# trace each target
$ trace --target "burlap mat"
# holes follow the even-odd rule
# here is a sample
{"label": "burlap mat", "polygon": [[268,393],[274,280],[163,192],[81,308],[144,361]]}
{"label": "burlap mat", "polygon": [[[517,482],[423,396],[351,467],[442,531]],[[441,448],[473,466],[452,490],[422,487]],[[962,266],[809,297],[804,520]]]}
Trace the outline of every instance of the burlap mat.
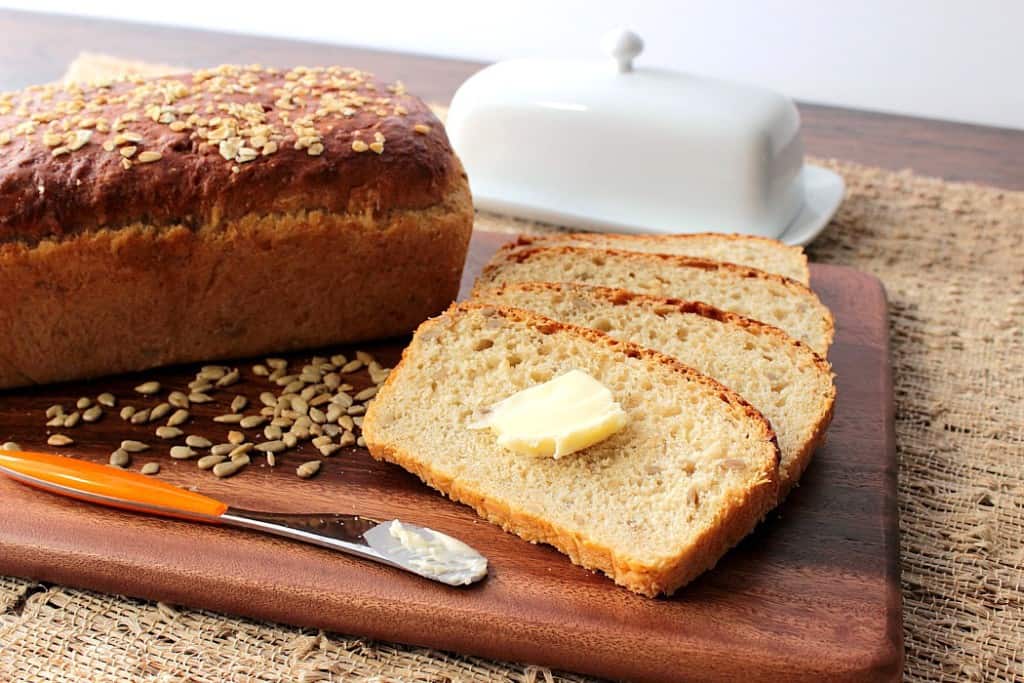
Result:
{"label": "burlap mat", "polygon": [[[808,250],[815,261],[850,265],[879,276],[888,290],[895,384],[907,679],[1024,681],[1024,339],[1024,193],[938,180],[833,161],[823,162],[846,177],[848,196],[825,234]],[[0,680],[25,681],[444,681],[543,681],[583,679],[524,665],[495,662],[264,623],[11,578],[0,578]],[[541,231],[553,228],[482,214],[477,225],[485,229]]]}

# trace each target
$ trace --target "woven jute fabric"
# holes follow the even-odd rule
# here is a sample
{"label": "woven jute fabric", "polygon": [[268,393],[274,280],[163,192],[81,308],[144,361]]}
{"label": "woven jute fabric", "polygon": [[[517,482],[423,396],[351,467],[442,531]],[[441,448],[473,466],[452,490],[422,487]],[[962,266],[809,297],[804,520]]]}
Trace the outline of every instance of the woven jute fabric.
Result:
{"label": "woven jute fabric", "polygon": [[[826,232],[808,249],[813,261],[853,266],[880,277],[888,292],[895,389],[907,680],[919,681],[1024,681],[1024,267],[1024,193],[956,183],[833,161],[820,161],[844,175],[848,195]],[[6,577],[0,579],[0,681],[549,681],[585,679],[522,664],[503,663],[313,631]],[[488,230],[542,232],[558,228],[481,213],[477,226]]]}

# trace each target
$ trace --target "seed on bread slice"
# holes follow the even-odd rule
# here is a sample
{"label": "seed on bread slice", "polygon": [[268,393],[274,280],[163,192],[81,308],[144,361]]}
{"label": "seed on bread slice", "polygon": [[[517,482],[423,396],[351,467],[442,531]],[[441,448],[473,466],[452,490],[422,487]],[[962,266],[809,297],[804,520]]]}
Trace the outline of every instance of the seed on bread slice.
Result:
{"label": "seed on bread slice", "polygon": [[[401,465],[454,500],[470,505],[484,518],[530,541],[551,544],[585,567],[603,571],[619,584],[644,595],[669,594],[715,564],[722,554],[750,532],[777,500],[779,447],[767,420],[739,395],[667,355],[614,339],[595,330],[557,322],[529,311],[470,303],[454,304],[445,314],[422,324],[367,412],[362,429],[372,456]],[[585,371],[607,387],[628,416],[628,424],[606,440],[562,459],[535,458],[500,448],[492,432],[470,428],[484,410],[512,394],[574,369]]]}
{"label": "seed on bread slice", "polygon": [[835,389],[830,365],[806,345],[793,339],[775,327],[703,304],[632,293],[609,288],[568,283],[518,283],[476,293],[477,302],[526,309],[563,322],[598,329],[615,338],[658,350],[717,380],[748,400],[767,417],[778,437],[781,454],[780,475],[780,500],[796,483],[812,457],[815,448],[822,443],[833,413]]}
{"label": "seed on bread slice", "polygon": [[555,233],[541,236],[521,236],[513,243],[514,247],[533,246],[543,247],[560,246],[572,246],[652,253],[672,254],[732,263],[787,277],[807,285],[810,277],[807,258],[802,247],[787,245],[777,240],[757,236],[715,233],[672,234]]}
{"label": "seed on bread slice", "polygon": [[834,333],[832,314],[811,290],[797,281],[743,266],[682,256],[562,246],[503,248],[490,260],[474,287],[474,292],[505,284],[534,281],[573,282],[618,288],[641,293],[704,303],[776,326],[794,338],[809,344],[820,355],[826,355]]}

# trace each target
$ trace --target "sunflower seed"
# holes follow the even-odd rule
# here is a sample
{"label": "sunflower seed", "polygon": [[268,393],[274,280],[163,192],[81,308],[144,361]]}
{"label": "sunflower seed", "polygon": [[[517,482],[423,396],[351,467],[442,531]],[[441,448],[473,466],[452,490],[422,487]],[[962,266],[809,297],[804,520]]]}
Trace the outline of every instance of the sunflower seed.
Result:
{"label": "sunflower seed", "polygon": [[236,456],[230,457],[230,462],[238,463],[244,466],[251,463],[251,459],[249,455],[244,453]]}
{"label": "sunflower seed", "polygon": [[100,394],[97,398],[97,402],[101,405],[105,407],[112,408],[116,406],[117,400],[113,394],[109,392],[105,392]]}
{"label": "sunflower seed", "polygon": [[376,396],[379,387],[373,386],[364,389],[356,394],[353,398],[357,401],[366,401]]}
{"label": "sunflower seed", "polygon": [[366,366],[376,361],[375,360],[374,357],[370,354],[366,352],[362,351],[356,351],[355,355],[357,359],[361,360]]}
{"label": "sunflower seed", "polygon": [[133,424],[143,424],[149,421],[150,409],[145,409],[136,412],[131,416],[130,421]]}
{"label": "sunflower seed", "polygon": [[321,462],[316,460],[311,461],[299,465],[296,471],[297,475],[301,478],[306,479],[313,477],[320,470]]}
{"label": "sunflower seed", "polygon": [[257,364],[251,367],[252,373],[257,376],[269,376],[269,371],[266,365],[261,364]]}
{"label": "sunflower seed", "polygon": [[223,455],[225,456],[233,450],[237,445],[230,443],[220,443],[222,444],[217,444],[211,447],[210,452],[214,455]]}
{"label": "sunflower seed", "polygon": [[275,384],[282,387],[288,385],[298,379],[298,375],[294,374],[282,374],[274,380]]}
{"label": "sunflower seed", "polygon": [[260,395],[260,400],[264,406],[273,407],[277,405],[277,397],[273,393],[269,392],[262,392]]}
{"label": "sunflower seed", "polygon": [[64,407],[58,404],[55,404],[48,407],[45,414],[47,418],[53,418],[59,416],[63,416],[65,412]]}
{"label": "sunflower seed", "polygon": [[167,402],[163,402],[154,407],[150,412],[149,421],[154,421],[162,419],[170,413],[173,407]]}
{"label": "sunflower seed", "polygon": [[251,442],[247,442],[240,444],[228,453],[228,457],[231,459],[235,459],[249,452],[254,448],[254,444]]}
{"label": "sunflower seed", "polygon": [[220,388],[227,387],[237,383],[240,377],[240,373],[238,369],[234,369],[227,373],[216,382],[216,386]]}
{"label": "sunflower seed", "polygon": [[145,475],[154,475],[160,472],[160,465],[155,462],[150,462],[143,465],[141,469],[141,473]]}
{"label": "sunflower seed", "polygon": [[173,446],[170,450],[170,456],[174,459],[189,459],[197,456],[199,454],[188,446]]}
{"label": "sunflower seed", "polygon": [[337,389],[341,382],[341,378],[339,374],[334,372],[324,375],[323,382],[327,388],[333,391]]}
{"label": "sunflower seed", "polygon": [[365,414],[366,410],[366,405],[354,405],[349,407],[346,411],[348,415],[355,416],[361,415]]}
{"label": "sunflower seed", "polygon": [[240,461],[232,461],[228,460],[217,464],[212,467],[213,474],[219,478],[224,478],[232,476],[242,469],[246,465]]}
{"label": "sunflower seed", "polygon": [[17,442],[9,441],[0,445],[0,449],[7,451],[17,452],[22,450],[20,445]]}
{"label": "sunflower seed", "polygon": [[95,423],[104,415],[102,406],[98,405],[94,405],[86,410],[82,415],[83,420],[88,423]]}
{"label": "sunflower seed", "polygon": [[284,386],[283,393],[296,393],[300,391],[305,387],[305,383],[300,379],[296,379]]}
{"label": "sunflower seed", "polygon": [[48,438],[47,443],[52,446],[67,446],[75,443],[73,439],[65,435],[57,433],[52,435]]}
{"label": "sunflower seed", "polygon": [[321,436],[323,433],[323,426],[320,424],[314,423],[310,425],[309,430],[310,435],[315,436]]}
{"label": "sunflower seed", "polygon": [[123,407],[120,412],[121,419],[126,421],[133,417],[137,410],[135,407],[129,405]]}
{"label": "sunflower seed", "polygon": [[331,443],[318,447],[319,452],[326,457],[330,457],[337,451],[342,447],[338,444]]}
{"label": "sunflower seed", "polygon": [[271,407],[267,406],[263,406],[260,411],[259,414],[266,416],[271,418],[275,416],[275,409]]}
{"label": "sunflower seed", "polygon": [[324,388],[324,385],[320,384],[312,384],[302,390],[299,395],[302,399],[308,402]]}
{"label": "sunflower seed", "polygon": [[326,416],[324,412],[318,408],[314,407],[309,407],[309,416],[314,423],[319,424],[323,424],[326,420]]}
{"label": "sunflower seed", "polygon": [[251,415],[243,417],[238,424],[244,429],[249,429],[261,426],[266,422],[266,418],[261,415]]}
{"label": "sunflower seed", "polygon": [[184,433],[176,427],[168,426],[158,426],[155,431],[155,435],[162,439],[173,439],[179,437]]}
{"label": "sunflower seed", "polygon": [[336,422],[341,417],[343,413],[343,409],[336,404],[331,404],[327,409],[325,415],[327,422]]}
{"label": "sunflower seed", "polygon": [[323,425],[323,432],[329,436],[334,437],[338,436],[342,431],[340,426],[336,424],[331,423]]}
{"label": "sunflower seed", "polygon": [[329,361],[333,364],[337,366],[342,366],[347,363],[347,359],[344,355],[340,354],[332,355]]}
{"label": "sunflower seed", "polygon": [[277,440],[281,438],[283,433],[281,427],[277,425],[271,424],[265,427],[263,431],[264,437],[268,440]]}
{"label": "sunflower seed", "polygon": [[276,369],[283,369],[287,368],[287,360],[280,358],[266,358],[266,365],[271,368]]}
{"label": "sunflower seed", "polygon": [[319,436],[313,439],[312,438],[312,443],[315,447],[319,448],[321,446],[331,443],[330,437],[323,436]]}
{"label": "sunflower seed", "polygon": [[221,379],[228,373],[228,369],[222,366],[204,366],[197,375],[197,379],[201,379],[207,381],[214,382]]}
{"label": "sunflower seed", "polygon": [[274,369],[268,376],[268,381],[275,382],[281,377],[285,375],[286,370],[282,369]]}
{"label": "sunflower seed", "polygon": [[361,369],[364,365],[363,361],[358,359],[350,361],[341,367],[339,371],[342,374],[349,374],[357,371]]}
{"label": "sunflower seed", "polygon": [[232,414],[224,414],[216,416],[212,418],[214,422],[226,424],[236,424],[240,423],[243,417],[242,415],[238,414],[230,413]]}
{"label": "sunflower seed", "polygon": [[304,415],[308,413],[308,403],[303,399],[299,397],[291,399],[291,409],[295,412],[299,413],[300,415]]}
{"label": "sunflower seed", "polygon": [[198,459],[197,464],[198,468],[204,470],[208,470],[227,459],[225,455],[208,455]]}
{"label": "sunflower seed", "polygon": [[182,408],[175,411],[168,419],[166,424],[170,427],[176,427],[185,423],[190,417],[190,412],[183,408]]}
{"label": "sunflower seed", "polygon": [[234,430],[228,431],[228,442],[232,444],[242,444],[245,440],[245,436],[242,432]]}
{"label": "sunflower seed", "polygon": [[201,392],[194,391],[188,395],[188,399],[190,403],[200,404],[204,404],[209,402],[213,400],[210,396]]}
{"label": "sunflower seed", "polygon": [[152,395],[158,393],[161,389],[161,384],[157,381],[147,381],[135,387],[135,392],[145,395]]}
{"label": "sunflower seed", "polygon": [[353,446],[356,442],[356,438],[351,431],[345,431],[340,438],[338,444],[343,447],[348,447]]}
{"label": "sunflower seed", "polygon": [[118,467],[126,467],[130,464],[132,459],[130,454],[126,451],[122,449],[117,449],[111,453],[108,460],[109,464]]}
{"label": "sunflower seed", "polygon": [[358,416],[353,418],[353,421],[355,425],[361,429],[362,428],[363,420],[363,416]]}
{"label": "sunflower seed", "polygon": [[193,448],[208,448],[212,446],[212,442],[207,438],[197,435],[188,435],[185,441],[187,445]]}
{"label": "sunflower seed", "polygon": [[366,447],[366,442],[364,437],[363,436],[359,436],[356,441],[356,445],[359,447],[364,448]]}
{"label": "sunflower seed", "polygon": [[64,423],[65,415],[57,415],[52,418],[45,423],[46,426],[51,427],[62,427]]}
{"label": "sunflower seed", "polygon": [[267,453],[266,458],[267,464],[271,467],[276,467],[276,456],[272,453]]}
{"label": "sunflower seed", "polygon": [[122,440],[120,447],[121,449],[129,453],[133,453],[145,451],[151,447],[147,444],[136,440]]}
{"label": "sunflower seed", "polygon": [[284,451],[286,447],[285,443],[281,440],[272,440],[259,443],[255,445],[255,449],[262,452],[278,453]]}
{"label": "sunflower seed", "polygon": [[204,393],[209,390],[215,388],[211,382],[201,379],[197,379],[187,384],[190,392]]}
{"label": "sunflower seed", "polygon": [[275,417],[271,422],[272,425],[284,428],[290,428],[293,424],[293,420],[289,418],[283,417]]}
{"label": "sunflower seed", "polygon": [[308,400],[310,406],[320,406],[329,403],[331,399],[331,395],[327,393],[319,393]]}
{"label": "sunflower seed", "polygon": [[[297,445],[299,436],[293,433],[289,433],[282,436],[282,442],[286,448],[293,448]],[[309,435],[307,434],[302,437],[304,438]]]}
{"label": "sunflower seed", "polygon": [[80,397],[76,403],[76,408],[79,410],[84,410],[88,408],[92,405],[92,400],[87,397]]}
{"label": "sunflower seed", "polygon": [[64,427],[71,428],[75,427],[79,422],[81,418],[81,413],[77,410],[64,417],[63,424]]}
{"label": "sunflower seed", "polygon": [[190,408],[190,403],[187,395],[180,391],[173,391],[168,396],[168,402],[176,408],[185,409]]}
{"label": "sunflower seed", "polygon": [[245,396],[237,395],[233,400],[231,404],[231,411],[234,413],[241,413],[245,408],[248,404],[248,400]]}
{"label": "sunflower seed", "polygon": [[346,409],[354,403],[352,396],[340,390],[331,400],[332,403]]}

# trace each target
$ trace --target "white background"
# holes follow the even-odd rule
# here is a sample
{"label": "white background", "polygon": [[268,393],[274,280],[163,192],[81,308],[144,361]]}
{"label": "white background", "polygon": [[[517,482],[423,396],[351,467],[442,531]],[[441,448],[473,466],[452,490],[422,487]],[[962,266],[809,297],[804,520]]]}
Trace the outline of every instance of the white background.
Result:
{"label": "white background", "polygon": [[157,23],[296,38],[491,61],[516,56],[599,56],[599,38],[609,27],[626,26],[640,32],[648,45],[640,62],[762,84],[806,101],[1024,129],[1024,0],[724,0],[718,1],[584,0],[403,0],[231,2],[183,0],[156,2],[115,0],[0,2],[0,6],[110,17]]}

